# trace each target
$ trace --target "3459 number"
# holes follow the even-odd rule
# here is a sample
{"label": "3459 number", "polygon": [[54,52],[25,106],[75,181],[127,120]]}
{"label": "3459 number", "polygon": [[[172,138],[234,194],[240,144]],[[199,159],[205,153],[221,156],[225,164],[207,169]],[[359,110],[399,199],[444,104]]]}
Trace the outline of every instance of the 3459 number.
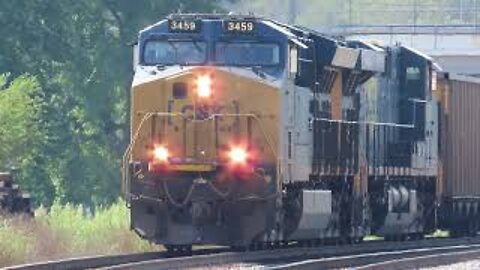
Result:
{"label": "3459 number", "polygon": [[228,32],[232,32],[249,33],[254,31],[255,29],[255,23],[251,21],[230,21],[226,22],[226,29]]}
{"label": "3459 number", "polygon": [[177,32],[196,32],[199,30],[199,26],[196,21],[178,20],[170,20],[169,23],[169,27],[170,31]]}

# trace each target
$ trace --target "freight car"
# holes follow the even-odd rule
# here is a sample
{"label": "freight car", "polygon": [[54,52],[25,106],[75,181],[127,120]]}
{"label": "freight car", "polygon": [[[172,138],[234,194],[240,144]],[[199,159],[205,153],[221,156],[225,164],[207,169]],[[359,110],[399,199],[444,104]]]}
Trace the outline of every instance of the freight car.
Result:
{"label": "freight car", "polygon": [[383,47],[358,41],[337,40],[305,28],[287,25],[263,18],[233,15],[174,14],[140,32],[134,55],[135,74],[131,92],[131,141],[125,154],[123,187],[131,214],[131,227],[137,234],[170,250],[190,250],[192,244],[216,244],[243,247],[276,244],[291,240],[302,241],[358,240],[371,233],[390,238],[419,238],[439,227],[452,228],[451,219],[462,215],[470,228],[454,229],[460,233],[476,230],[471,219],[477,208],[467,183],[474,185],[474,175],[469,179],[458,179],[455,170],[443,168],[451,161],[446,157],[459,146],[444,140],[458,140],[458,134],[450,133],[450,127],[459,124],[450,117],[460,117],[458,111],[447,111],[456,101],[449,99],[455,83],[448,79],[437,81],[438,68],[430,57],[405,46]]}
{"label": "freight car", "polygon": [[478,105],[480,101],[480,78],[462,76],[453,74],[444,73],[438,75],[438,89],[434,93],[440,105],[440,111],[439,116],[441,124],[440,133],[441,140],[439,152],[441,156],[442,165],[438,177],[439,181],[438,192],[441,196],[438,201],[442,204],[439,208],[439,225],[443,228],[448,229],[456,235],[475,234],[480,226],[480,119],[480,109]]}
{"label": "freight car", "polygon": [[31,202],[30,195],[26,193],[20,192],[18,185],[14,184],[13,174],[10,172],[0,172],[0,214],[24,214],[32,216],[33,212],[31,208]]}

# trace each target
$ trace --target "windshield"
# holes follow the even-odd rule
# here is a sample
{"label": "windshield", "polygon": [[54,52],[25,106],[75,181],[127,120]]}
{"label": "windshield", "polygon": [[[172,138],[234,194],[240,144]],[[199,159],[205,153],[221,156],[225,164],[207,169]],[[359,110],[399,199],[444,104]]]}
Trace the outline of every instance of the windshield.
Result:
{"label": "windshield", "polygon": [[206,60],[207,51],[205,42],[193,41],[163,41],[153,40],[147,42],[144,49],[143,60],[146,65],[168,65],[179,64],[184,65],[203,64]]}
{"label": "windshield", "polygon": [[217,42],[215,49],[216,62],[219,64],[245,66],[269,66],[278,65],[280,61],[280,54],[279,45],[272,43],[258,43],[238,42]]}

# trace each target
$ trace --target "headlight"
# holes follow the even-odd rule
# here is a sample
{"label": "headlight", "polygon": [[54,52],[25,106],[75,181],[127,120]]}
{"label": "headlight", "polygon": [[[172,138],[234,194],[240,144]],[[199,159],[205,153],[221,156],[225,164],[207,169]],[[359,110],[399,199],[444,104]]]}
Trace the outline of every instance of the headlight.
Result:
{"label": "headlight", "polygon": [[202,75],[197,78],[197,93],[198,97],[203,98],[207,98],[211,96],[212,92],[212,81],[209,75]]}
{"label": "headlight", "polygon": [[163,163],[167,162],[170,155],[168,149],[164,146],[155,146],[154,148],[153,155],[156,162]]}
{"label": "headlight", "polygon": [[233,165],[245,165],[247,161],[248,157],[248,153],[247,150],[241,147],[232,147],[228,154],[230,161]]}

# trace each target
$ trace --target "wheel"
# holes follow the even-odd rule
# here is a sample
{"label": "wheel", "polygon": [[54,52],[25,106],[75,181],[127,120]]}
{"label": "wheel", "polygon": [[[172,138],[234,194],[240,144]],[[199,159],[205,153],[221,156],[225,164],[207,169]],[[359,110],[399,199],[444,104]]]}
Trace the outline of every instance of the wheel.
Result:
{"label": "wheel", "polygon": [[172,256],[184,256],[191,255],[192,253],[192,245],[164,245],[167,251],[167,255]]}
{"label": "wheel", "polygon": [[410,233],[408,239],[414,241],[418,240],[422,240],[424,237],[423,233],[412,233],[411,235]]}
{"label": "wheel", "polygon": [[239,245],[231,246],[231,249],[236,252],[245,252],[249,250],[256,250],[258,249],[258,245],[255,243],[253,243],[247,246],[245,245]]}
{"label": "wheel", "polygon": [[182,245],[181,250],[182,250],[182,254],[184,255],[188,255],[188,256],[192,255],[192,245]]}

